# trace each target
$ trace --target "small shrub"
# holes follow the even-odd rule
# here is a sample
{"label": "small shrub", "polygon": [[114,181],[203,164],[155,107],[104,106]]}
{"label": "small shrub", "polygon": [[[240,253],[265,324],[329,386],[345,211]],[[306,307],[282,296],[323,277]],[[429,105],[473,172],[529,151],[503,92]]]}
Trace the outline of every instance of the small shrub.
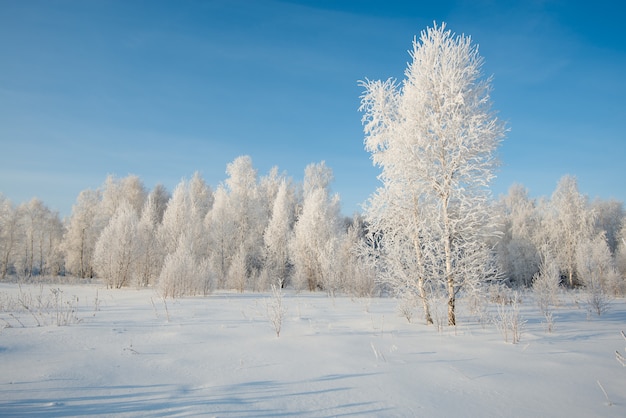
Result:
{"label": "small shrub", "polygon": [[275,284],[271,284],[271,297],[267,302],[266,300],[267,315],[271,325],[272,325],[277,337],[280,337],[280,334],[285,314],[286,314],[286,309],[283,302],[283,295],[281,287]]}
{"label": "small shrub", "polygon": [[399,302],[397,309],[399,315],[407,319],[408,323],[411,323],[414,313],[415,301],[405,296]]}
{"label": "small shrub", "polygon": [[553,306],[558,304],[558,295],[560,279],[559,268],[552,259],[548,258],[540,264],[540,270],[533,278],[532,288],[536,301],[541,313],[544,317],[547,332],[552,332],[554,328],[554,322],[555,318],[553,314]]}
{"label": "small shrub", "polygon": [[[520,341],[525,322],[521,316],[520,309],[521,298],[517,292],[513,292],[513,294],[504,299],[501,299],[501,302],[497,304],[497,310],[495,315],[493,318],[493,322],[503,335],[505,342],[511,342],[512,344],[516,344]],[[505,302],[510,301],[509,304]]]}
{"label": "small shrub", "polygon": [[[8,313],[9,317],[23,327],[27,327],[28,321],[21,317],[28,313],[38,327],[50,325],[65,326],[81,322],[77,314],[79,300],[77,296],[66,298],[60,288],[51,288],[49,293],[45,293],[41,285],[38,292],[26,291],[20,287],[16,300],[8,296],[3,296],[1,304],[0,311]],[[11,325],[8,319],[3,319],[7,326]]]}

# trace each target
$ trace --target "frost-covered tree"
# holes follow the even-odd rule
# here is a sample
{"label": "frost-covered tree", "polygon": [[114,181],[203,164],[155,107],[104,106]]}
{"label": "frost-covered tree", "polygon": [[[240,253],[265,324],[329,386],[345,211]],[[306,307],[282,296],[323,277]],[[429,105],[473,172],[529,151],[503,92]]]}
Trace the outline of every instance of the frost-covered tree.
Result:
{"label": "frost-covered tree", "polygon": [[265,268],[269,275],[271,282],[280,287],[287,283],[289,272],[289,243],[293,230],[293,210],[294,200],[293,191],[286,180],[283,179],[277,191],[274,201],[269,222],[264,234],[265,254]]}
{"label": "frost-covered tree", "polygon": [[163,218],[158,230],[159,245],[163,256],[175,252],[181,235],[189,231],[189,229],[194,227],[191,223],[189,195],[187,188],[187,182],[183,179],[178,183],[173,192],[163,216]]}
{"label": "frost-covered tree", "polygon": [[512,185],[507,194],[500,199],[498,209],[503,220],[503,234],[498,246],[500,262],[509,279],[512,284],[528,286],[535,274],[539,271],[540,255],[536,242],[541,224],[541,220],[534,200],[529,197],[527,188],[519,184]]}
{"label": "frost-covered tree", "polygon": [[261,216],[264,223],[268,222],[272,215],[274,204],[275,201],[282,183],[287,180],[285,174],[279,174],[278,167],[273,166],[267,174],[261,177],[258,184],[259,197],[262,208],[262,212]]}
{"label": "frost-covered tree", "polygon": [[622,285],[622,295],[626,293],[626,223],[621,229],[618,241],[617,249],[615,255],[615,263],[618,270],[619,275]]}
{"label": "frost-covered tree", "polygon": [[236,290],[242,294],[248,286],[252,276],[248,270],[248,253],[245,244],[241,243],[232,257],[228,272],[228,279],[229,287]]}
{"label": "frost-covered tree", "polygon": [[[167,260],[167,256],[179,252],[178,246],[184,243],[186,251],[192,251],[189,255],[195,264],[199,265],[207,256],[206,231],[204,225],[204,220],[213,203],[213,193],[197,172],[188,183],[184,178],[176,187],[164,213],[162,222],[158,229],[157,234],[163,261]],[[195,289],[195,284],[184,284],[178,283],[176,289],[184,289],[186,295],[191,287]],[[172,281],[170,276],[161,274],[160,278]]]}
{"label": "frost-covered tree", "polygon": [[374,293],[376,289],[375,281],[376,279],[375,270],[366,260],[361,250],[367,230],[364,218],[358,212],[352,218],[343,237],[342,237],[337,259],[341,265],[341,270],[343,277],[344,286],[343,290],[348,293],[358,297],[371,297]]}
{"label": "frost-covered tree", "polygon": [[128,203],[135,211],[138,217],[143,207],[147,194],[143,183],[139,177],[135,175],[130,175],[126,177],[119,179],[112,175],[108,175],[101,187],[101,216],[103,216],[105,225],[116,211],[119,206],[124,202]]}
{"label": "frost-covered tree", "polygon": [[555,256],[561,272],[565,276],[570,287],[577,285],[576,268],[576,254],[579,243],[590,240],[593,232],[594,219],[593,212],[589,210],[587,198],[579,192],[576,177],[566,175],[560,179],[550,201],[550,211],[546,219],[545,228],[549,235],[550,251]]}
{"label": "frost-covered tree", "polygon": [[604,232],[610,251],[614,254],[616,251],[619,243],[620,233],[624,223],[625,214],[623,204],[624,203],[614,199],[605,200],[595,199],[590,206],[595,216],[595,226],[594,224],[595,233],[600,233]]}
{"label": "frost-covered tree", "polygon": [[72,212],[66,232],[63,244],[66,268],[68,272],[81,278],[93,277],[93,273],[92,258],[95,246],[101,230],[96,224],[100,200],[100,192],[89,189],[80,192],[76,202],[72,208]]}
{"label": "frost-covered tree", "polygon": [[163,256],[160,250],[157,232],[163,215],[159,192],[152,191],[147,198],[140,218],[137,227],[137,243],[136,276],[138,286],[146,286],[155,284],[161,269],[163,262]]}
{"label": "frost-covered tree", "polygon": [[433,324],[430,306],[432,299],[431,291],[435,285],[437,260],[433,258],[435,253],[433,245],[436,239],[432,236],[435,223],[429,219],[433,213],[416,195],[411,195],[418,190],[407,186],[400,182],[388,182],[385,187],[379,188],[369,201],[366,210],[369,232],[366,243],[361,247],[361,252],[377,271],[378,278],[384,287],[390,287],[397,297],[412,303],[419,302],[423,311],[424,318],[427,324]]}
{"label": "frost-covered tree", "polygon": [[201,176],[199,172],[196,171],[189,182],[188,188],[191,210],[194,216],[198,219],[203,220],[213,204],[213,193],[210,186],[207,185],[205,181]]}
{"label": "frost-covered tree", "polygon": [[152,190],[148,196],[152,201],[150,204],[153,208],[155,215],[155,221],[157,225],[161,223],[163,218],[164,213],[166,209],[171,196],[167,189],[161,184],[157,184]]}
{"label": "frost-covered tree", "polygon": [[601,315],[606,309],[608,305],[608,301],[610,296],[621,293],[619,287],[621,281],[604,234],[600,234],[594,238],[584,240],[577,245],[575,258],[577,277],[586,288],[587,300],[589,306],[597,315]]}
{"label": "frost-covered tree", "polygon": [[[340,229],[340,201],[338,195],[330,195],[328,188],[330,181],[319,182],[315,187],[305,188],[304,200],[301,213],[295,224],[293,238],[290,245],[292,261],[294,265],[296,286],[310,290],[324,289],[331,273],[328,269],[329,264],[323,262],[325,252],[329,251],[328,246],[333,244]],[[324,172],[332,180],[332,173],[323,163],[309,165],[305,171],[305,184],[313,184],[313,180],[308,177]]]}
{"label": "frost-covered tree", "polygon": [[[163,264],[163,270],[159,276],[159,281],[166,279],[167,283],[160,283],[161,288],[171,289],[165,292],[169,296],[177,297],[186,294],[196,294],[204,286],[198,285],[199,275],[203,275],[206,264],[207,253],[206,232],[204,226],[204,220],[213,203],[213,193],[197,172],[188,183],[184,178],[176,187],[168,204],[157,232],[161,252],[161,256],[165,263],[179,263],[183,260],[179,246],[184,245],[185,254],[184,259],[193,264],[188,267],[198,275],[194,276],[172,276],[172,271],[178,271],[179,267]],[[199,266],[203,266],[200,272]],[[179,280],[175,284],[173,280]]]}
{"label": "frost-covered tree", "polygon": [[51,222],[55,216],[53,214],[40,199],[34,198],[28,202],[23,204],[18,207],[20,232],[19,249],[15,262],[17,271],[20,276],[29,277],[36,275],[44,274],[50,241],[48,236],[51,232]]}
{"label": "frost-covered tree", "polygon": [[339,222],[337,231],[331,235],[326,244],[321,250],[319,256],[323,282],[322,287],[331,296],[339,292],[361,297],[371,297],[375,290],[375,272],[365,260],[359,250],[364,237],[365,230],[363,220],[360,215],[355,214],[353,218],[345,218]]}
{"label": "frost-covered tree", "polygon": [[29,278],[35,275],[58,274],[61,268],[60,255],[60,244],[62,240],[63,228],[58,213],[50,210],[40,199],[35,198],[18,207],[20,233],[19,250],[14,261],[18,274]]}
{"label": "frost-covered tree", "polygon": [[187,231],[188,237],[193,242],[194,256],[198,260],[207,257],[206,251],[207,245],[206,231],[204,227],[204,221],[213,204],[214,200],[213,192],[210,186],[209,187],[197,171],[188,184],[188,188],[189,218],[188,222],[190,227]]}
{"label": "frost-covered tree", "polygon": [[18,237],[19,223],[19,213],[9,199],[0,194],[0,280],[5,280],[13,264],[13,255],[16,249]]}
{"label": "frost-covered tree", "polygon": [[32,277],[35,267],[35,239],[36,231],[41,228],[40,222],[42,217],[43,207],[43,202],[35,198],[27,203],[21,204],[18,208],[20,222],[19,223],[20,239],[15,261],[15,265],[18,276],[25,277]]}
{"label": "frost-covered tree", "polygon": [[[266,212],[261,201],[258,186],[257,170],[253,166],[251,158],[247,156],[240,156],[227,165],[227,173],[229,177],[225,181],[228,191],[229,204],[236,233],[232,237],[233,243],[238,252],[238,257],[245,265],[245,269],[237,268],[229,274],[231,281],[235,288],[241,288],[242,281],[248,281],[260,272],[262,265],[263,233],[267,224]],[[246,278],[236,276],[245,271]]]}
{"label": "frost-covered tree", "polygon": [[55,276],[61,275],[64,271],[65,267],[65,263],[63,255],[63,239],[65,231],[65,227],[64,223],[59,216],[59,212],[49,212],[50,216],[46,225],[45,239],[46,241],[43,245],[43,253],[45,253],[45,262],[43,274]]}
{"label": "frost-covered tree", "polygon": [[207,233],[207,243],[209,259],[209,263],[211,270],[215,276],[216,281],[215,285],[219,288],[225,287],[232,258],[237,249],[236,244],[233,238],[236,232],[236,226],[234,217],[230,207],[230,202],[227,190],[223,186],[219,186],[214,193],[214,202],[212,208],[207,214],[204,223]]}
{"label": "frost-covered tree", "polygon": [[321,161],[320,163],[313,163],[306,166],[303,184],[303,192],[305,197],[312,194],[316,189],[329,189],[334,177],[332,169],[326,165],[325,161]]}
{"label": "frost-covered tree", "polygon": [[[390,218],[384,230],[379,231],[382,249],[386,237],[417,242],[412,246],[425,254],[414,257],[430,260],[432,272],[430,278],[442,284],[447,292],[448,325],[456,324],[456,296],[464,285],[473,286],[486,278],[484,274],[493,274],[490,248],[484,245],[486,233],[493,229],[494,218],[489,215],[489,186],[496,165],[495,152],[505,132],[504,124],[496,118],[491,108],[490,91],[491,78],[484,78],[482,71],[483,60],[468,36],[456,36],[442,25],[422,31],[419,41],[414,39],[410,62],[402,86],[392,80],[363,82],[364,91],[360,108],[364,113],[365,148],[372,154],[373,163],[382,169],[380,176],[385,191],[374,195],[366,212],[368,222],[375,225],[382,218]],[[403,238],[401,231],[416,220],[408,235]],[[429,222],[424,226],[423,218]]]}
{"label": "frost-covered tree", "polygon": [[184,233],[179,237],[179,241],[176,246],[176,250],[165,257],[164,264],[159,277],[158,286],[160,292],[163,298],[176,298],[184,296],[199,294],[208,294],[211,287],[208,263],[206,259],[198,260],[194,255],[195,242]]}
{"label": "frost-covered tree", "polygon": [[119,205],[109,222],[100,235],[95,247],[93,262],[94,268],[99,277],[101,277],[109,288],[119,288],[129,285],[133,278],[136,260],[138,255],[137,228],[138,222],[137,213],[130,203],[123,201]]}
{"label": "frost-covered tree", "polygon": [[66,258],[66,268],[69,273],[83,277],[93,277],[92,259],[96,242],[118,208],[123,204],[129,205],[135,213],[136,218],[140,215],[146,196],[144,185],[138,176],[132,175],[119,179],[112,175],[108,175],[101,187],[95,191],[88,189],[80,193],[74,206],[64,240],[63,246]]}

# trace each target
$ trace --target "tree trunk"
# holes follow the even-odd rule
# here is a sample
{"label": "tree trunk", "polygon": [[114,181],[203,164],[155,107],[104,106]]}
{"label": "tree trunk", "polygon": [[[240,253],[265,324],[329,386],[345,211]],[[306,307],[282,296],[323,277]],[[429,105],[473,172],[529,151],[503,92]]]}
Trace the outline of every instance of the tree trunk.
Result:
{"label": "tree trunk", "polygon": [[420,298],[422,302],[425,318],[426,324],[431,325],[434,323],[431,315],[430,310],[429,304],[428,295],[425,288],[424,278],[420,275],[418,281],[418,285]]}
{"label": "tree trunk", "polygon": [[456,326],[455,304],[456,300],[454,289],[454,285],[453,281],[449,279],[447,284],[448,290],[448,326]]}
{"label": "tree trunk", "polygon": [[442,196],[443,205],[442,209],[443,211],[444,239],[445,264],[446,282],[448,297],[448,326],[456,326],[455,309],[455,282],[453,270],[452,253],[452,236],[450,224],[451,221],[448,212],[448,206],[449,198],[447,193]]}

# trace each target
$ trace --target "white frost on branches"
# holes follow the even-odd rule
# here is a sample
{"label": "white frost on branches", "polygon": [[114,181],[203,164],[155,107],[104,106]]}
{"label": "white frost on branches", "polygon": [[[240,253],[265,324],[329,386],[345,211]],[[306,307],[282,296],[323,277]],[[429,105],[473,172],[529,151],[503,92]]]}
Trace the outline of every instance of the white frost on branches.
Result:
{"label": "white frost on branches", "polygon": [[[455,298],[462,287],[477,288],[480,282],[495,275],[492,252],[487,243],[487,236],[495,230],[495,217],[490,216],[488,186],[496,166],[495,152],[505,132],[504,124],[491,112],[490,78],[484,78],[482,72],[483,60],[469,37],[456,35],[445,29],[445,24],[424,30],[419,40],[413,41],[412,60],[405,72],[406,78],[400,86],[395,80],[362,82],[365,91],[361,98],[366,150],[372,154],[373,163],[383,169],[379,177],[383,185],[370,199],[366,215],[372,235],[370,249],[379,254],[380,269],[386,281],[397,291],[414,288],[416,295],[423,300],[428,297],[428,285],[446,288],[449,325],[455,325]],[[426,303],[424,303],[426,319],[430,321]]]}

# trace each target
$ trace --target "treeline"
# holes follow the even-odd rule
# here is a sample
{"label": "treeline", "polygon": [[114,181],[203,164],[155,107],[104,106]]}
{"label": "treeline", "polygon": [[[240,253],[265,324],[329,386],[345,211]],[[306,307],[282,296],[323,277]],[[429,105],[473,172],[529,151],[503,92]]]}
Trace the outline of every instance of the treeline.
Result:
{"label": "treeline", "polygon": [[323,162],[306,166],[303,183],[297,183],[276,168],[260,177],[248,156],[242,156],[227,165],[227,180],[214,189],[197,173],[179,183],[171,194],[160,184],[148,192],[139,177],[132,175],[121,179],[109,176],[100,188],[84,190],[78,196],[69,218],[63,221],[37,198],[16,208],[7,200],[0,197],[0,273],[3,281],[10,276],[29,281],[55,276],[70,276],[84,279],[99,278],[111,288],[156,286],[165,297],[205,294],[215,289],[266,290],[273,284],[311,290],[340,291],[358,295],[371,294],[374,290],[374,275],[352,251],[365,227],[359,217],[346,218],[341,215],[339,196],[330,192],[333,171]]}
{"label": "treeline", "polygon": [[[79,194],[68,219],[63,220],[38,199],[16,206],[0,195],[0,276],[2,280],[36,281],[56,276],[67,276],[85,279],[97,278],[112,288],[153,286],[167,297],[210,293],[214,289],[235,289],[239,291],[263,291],[274,285],[368,296],[385,287],[375,263],[365,260],[366,236],[372,233],[359,214],[349,219],[341,215],[339,195],[331,194],[332,170],[323,163],[307,165],[303,182],[297,183],[276,168],[260,177],[248,156],[242,156],[227,165],[227,180],[214,189],[196,172],[191,179],[182,180],[171,193],[159,184],[148,192],[138,176],[119,178],[109,176],[100,188],[84,190]],[[626,292],[626,230],[623,203],[615,200],[589,200],[579,192],[575,177],[564,176],[550,198],[533,199],[522,185],[514,185],[505,196],[491,202],[501,228],[489,244],[498,263],[502,279],[511,286],[531,286],[542,266],[549,261],[558,271],[564,286],[598,285],[611,294],[622,295]]]}

